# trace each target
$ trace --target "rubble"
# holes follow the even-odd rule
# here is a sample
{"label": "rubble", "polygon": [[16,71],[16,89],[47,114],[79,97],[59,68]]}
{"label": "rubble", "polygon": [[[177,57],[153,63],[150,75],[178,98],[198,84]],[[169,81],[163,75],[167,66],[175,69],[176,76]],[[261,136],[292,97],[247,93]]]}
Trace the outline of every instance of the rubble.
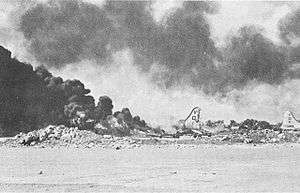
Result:
{"label": "rubble", "polygon": [[176,126],[177,132],[175,136],[179,138],[183,138],[180,136],[193,136],[199,141],[205,143],[222,144],[226,143],[228,144],[241,143],[252,144],[250,143],[257,144],[272,143],[299,142],[300,135],[295,132],[282,130],[280,127],[282,125],[280,124],[273,125],[265,121],[260,121],[252,119],[247,119],[240,123],[235,122],[237,121],[232,120],[229,125],[225,125],[223,121],[213,121],[209,120],[197,130]]}
{"label": "rubble", "polygon": [[81,130],[76,127],[67,127],[63,125],[56,126],[50,125],[46,127],[39,130],[35,130],[27,133],[20,133],[14,137],[0,144],[1,145],[7,145],[12,147],[33,146],[44,148],[45,147],[57,147],[61,146],[65,147],[84,148],[89,148],[98,147],[120,149],[124,147],[130,148],[139,147],[141,143],[139,139],[135,139],[131,137],[126,136],[118,137],[114,135],[106,134],[105,135],[99,134],[93,131]]}
{"label": "rubble", "polygon": [[78,148],[91,148],[95,147],[112,148],[118,150],[125,148],[134,148],[143,145],[156,145],[179,144],[234,144],[238,143],[245,144],[285,143],[288,142],[296,143],[300,143],[300,133],[280,129],[277,125],[272,125],[266,122],[248,119],[241,123],[231,122],[228,126],[219,121],[216,123],[212,122],[208,122],[211,127],[207,126],[199,129],[180,128],[175,135],[171,135],[165,132],[162,128],[140,127],[130,125],[122,120],[110,115],[107,120],[96,124],[91,130],[82,130],[77,127],[67,127],[63,125],[50,125],[44,128],[26,133],[20,133],[14,137],[1,143],[0,145],[7,144],[13,146],[33,146],[42,147],[68,146]]}
{"label": "rubble", "polygon": [[70,127],[70,128],[63,125],[56,126],[51,125],[39,130],[35,130],[28,133],[27,134],[21,133],[16,136],[15,135],[15,139],[19,144],[26,145],[34,145],[39,144],[44,142],[55,141],[61,141],[71,143],[81,142],[88,139],[96,139],[98,136],[94,133],[90,131],[82,130],[77,129],[79,128],[74,127]]}

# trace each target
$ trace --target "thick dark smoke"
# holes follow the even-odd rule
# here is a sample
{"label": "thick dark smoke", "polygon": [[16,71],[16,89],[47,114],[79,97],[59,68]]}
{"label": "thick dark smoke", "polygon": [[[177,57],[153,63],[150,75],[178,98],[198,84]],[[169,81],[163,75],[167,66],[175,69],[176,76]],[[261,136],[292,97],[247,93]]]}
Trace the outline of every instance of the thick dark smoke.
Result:
{"label": "thick dark smoke", "polygon": [[44,122],[46,118],[45,116],[45,111],[46,107],[44,101],[44,94],[46,89],[43,84],[43,82],[34,72],[32,66],[22,63],[21,63],[16,60],[11,58],[11,53],[7,50],[0,46],[0,116],[0,131],[5,134],[10,132],[5,129],[12,127],[16,128],[21,127],[20,123],[25,122],[22,129],[25,130],[26,126],[28,129],[36,124],[40,124]]}
{"label": "thick dark smoke", "polygon": [[250,81],[254,80],[260,82],[271,84],[280,84],[287,77],[287,73],[289,66],[287,55],[285,51],[281,48],[277,46],[269,40],[262,35],[262,31],[254,26],[247,26],[241,28],[236,35],[232,36],[223,52],[223,64],[220,68],[221,73],[225,73],[224,75],[226,84],[235,88],[241,88],[247,84]]}
{"label": "thick dark smoke", "polygon": [[293,12],[289,14],[285,17],[280,20],[279,23],[280,36],[283,41],[288,44],[291,44],[294,39],[298,37],[300,37],[300,9],[298,9]]}
{"label": "thick dark smoke", "polygon": [[[160,22],[154,20],[151,10],[151,2],[135,1],[108,1],[101,7],[75,0],[63,0],[39,4],[27,11],[21,19],[21,29],[25,36],[31,43],[31,51],[41,63],[51,66],[60,67],[69,63],[73,63],[85,58],[101,60],[109,58],[114,51],[129,48],[133,54],[135,63],[144,74],[151,72],[154,82],[165,88],[175,87],[179,85],[187,85],[203,91],[209,95],[220,94],[224,96],[234,89],[242,89],[251,82],[265,83],[273,85],[279,85],[287,79],[299,78],[298,68],[291,65],[299,60],[299,48],[291,46],[290,37],[299,37],[298,20],[299,16],[297,12],[286,17],[280,22],[281,37],[288,46],[284,47],[277,46],[264,36],[262,30],[254,26],[244,26],[237,33],[230,36],[224,48],[216,48],[211,36],[211,28],[206,16],[218,12],[218,5],[212,2],[184,2],[182,6],[163,18]],[[153,63],[158,70],[153,70]],[[76,107],[70,105],[71,109]]]}
{"label": "thick dark smoke", "polygon": [[109,53],[109,49],[118,50],[124,48],[130,48],[133,52],[136,64],[144,71],[148,72],[154,62],[167,69],[166,72],[157,74],[163,79],[164,86],[168,87],[179,83],[186,79],[190,82],[198,86],[211,82],[211,76],[214,72],[213,60],[216,56],[216,49],[210,35],[210,26],[204,14],[213,14],[216,10],[216,6],[212,3],[206,2],[184,2],[183,7],[177,10],[166,18],[162,23],[155,22],[151,14],[151,2],[133,1],[128,2],[124,1],[108,1],[102,9],[94,5],[77,1],[66,0],[64,1],[52,1],[46,4],[39,4],[26,12],[21,19],[21,30],[25,36],[31,43],[31,51],[39,61],[50,66],[59,67],[68,63],[72,63],[84,58],[93,58],[102,59],[107,57]]}
{"label": "thick dark smoke", "polygon": [[52,76],[44,67],[38,67],[35,71],[31,65],[22,63],[11,57],[11,53],[3,47],[0,47],[0,109],[0,130],[3,135],[11,135],[21,131],[27,131],[50,124],[64,124],[68,125],[67,121],[79,111],[92,111],[95,107],[94,101],[93,97],[87,95],[90,91],[78,80],[69,80],[63,81],[62,78]]}
{"label": "thick dark smoke", "polygon": [[[288,52],[289,58],[289,62],[293,64],[298,63],[300,62],[300,13],[300,9],[297,9],[280,20],[279,23],[280,36],[284,43],[286,44]],[[294,78],[300,78],[300,73],[299,64],[298,67],[291,69],[290,75]]]}
{"label": "thick dark smoke", "polygon": [[[256,81],[271,84],[280,84],[287,78],[295,78],[290,71],[290,63],[299,59],[299,54],[295,49],[288,52],[274,44],[262,35],[262,31],[254,26],[246,26],[241,28],[237,34],[231,36],[225,48],[216,48],[211,36],[210,24],[206,18],[207,14],[213,14],[218,12],[217,3],[196,1],[184,2],[182,6],[168,15],[160,23],[154,20],[151,10],[151,2],[137,1],[108,1],[101,7],[76,0],[62,0],[39,4],[29,10],[22,16],[20,29],[31,43],[31,51],[39,61],[49,66],[60,67],[69,63],[73,63],[85,58],[101,60],[109,58],[110,54],[117,50],[128,48],[132,51],[136,64],[143,73],[152,72],[154,82],[165,88],[181,85],[190,85],[208,94],[225,93],[233,89],[241,89],[251,81]],[[297,21],[298,14],[294,14],[281,23],[281,38],[289,44],[288,35],[299,36]],[[154,63],[159,70],[151,71]]]}
{"label": "thick dark smoke", "polygon": [[112,101],[108,96],[101,96],[98,101],[98,106],[97,104],[95,116],[98,119],[103,119],[108,116],[111,115],[112,115],[113,106],[113,102]]}
{"label": "thick dark smoke", "polygon": [[21,17],[20,28],[26,38],[31,43],[30,48],[33,54],[40,62],[49,66],[61,67],[62,65],[79,61],[85,58],[105,59],[110,55],[109,46],[112,31],[112,25],[110,21],[103,10],[94,5],[73,0],[62,1],[50,1],[47,3],[41,3],[30,9]]}
{"label": "thick dark smoke", "polygon": [[186,81],[190,83],[194,83],[198,86],[202,86],[209,81],[214,69],[213,60],[216,56],[216,50],[214,43],[210,37],[210,27],[204,13],[215,13],[216,7],[213,3],[207,2],[184,2],[182,8],[176,10],[175,12],[168,16],[160,23],[155,22],[150,12],[150,2],[123,2],[110,1],[104,6],[108,12],[117,23],[120,23],[122,34],[126,34],[125,39],[127,46],[133,50],[136,62],[144,70],[149,70],[152,64],[157,63],[167,71],[156,74],[159,78],[164,87],[170,87]]}
{"label": "thick dark smoke", "polygon": [[97,6],[77,0],[58,0],[45,3],[41,3],[30,9],[21,17],[20,28],[26,39],[30,41],[30,48],[32,53],[41,63],[58,68],[70,63],[74,63],[86,58],[101,60],[109,58],[111,51],[119,50],[128,47],[132,49],[136,55],[136,59],[142,59],[151,54],[155,49],[150,47],[158,37],[156,30],[157,27],[148,8],[150,7],[150,2],[129,2],[108,1],[102,9]]}
{"label": "thick dark smoke", "polygon": [[166,85],[167,87],[173,84],[177,84],[178,82],[184,80],[183,84],[190,83],[194,86],[207,88],[209,87],[215,72],[215,66],[213,61],[217,56],[217,52],[214,43],[210,37],[211,36],[209,24],[204,14],[207,13],[212,13],[212,8],[208,2],[184,2],[183,7],[177,10],[166,18],[162,26],[162,31],[158,54],[156,56],[157,62],[167,68],[167,71],[164,77],[166,80]]}
{"label": "thick dark smoke", "polygon": [[[73,126],[85,128],[88,119],[94,123],[106,120],[107,117],[113,115],[113,101],[107,96],[100,96],[97,106],[95,106],[95,101],[93,97],[89,95],[90,90],[85,88],[84,84],[78,80],[64,80],[60,77],[54,77],[44,66],[39,66],[34,70],[32,66],[21,62],[11,57],[11,52],[0,46],[0,136],[11,136],[21,132],[26,132],[46,126],[50,124],[63,124],[67,126]],[[129,109],[126,108],[121,111],[125,116],[122,120],[130,122],[133,122]],[[137,117],[134,123],[146,126],[145,122]],[[130,114],[130,120],[126,116]]]}
{"label": "thick dark smoke", "polygon": [[151,12],[151,2],[143,1],[107,1],[104,7],[109,18],[111,18],[117,31],[115,39],[111,44],[117,46],[120,48],[128,47],[132,50],[137,64],[139,64],[142,70],[149,70],[150,66],[153,62],[155,53],[158,52],[157,48],[160,43],[159,37],[161,33],[159,27],[152,17]]}
{"label": "thick dark smoke", "polygon": [[[101,96],[96,107],[94,97],[89,96],[90,91],[78,80],[64,80],[59,77],[55,77],[46,69],[49,67],[62,68],[67,65],[74,65],[84,59],[96,60],[98,64],[110,64],[109,58],[117,51],[124,50],[133,55],[135,65],[141,72],[153,76],[152,81],[167,89],[179,86],[191,86],[210,95],[230,96],[231,91],[243,89],[252,82],[264,85],[280,85],[291,79],[300,79],[300,69],[297,65],[300,59],[300,45],[299,41],[300,33],[300,11],[297,10],[283,18],[279,23],[280,36],[285,45],[280,47],[264,36],[262,30],[254,26],[244,26],[229,37],[224,47],[220,48],[216,46],[211,36],[211,28],[207,15],[218,13],[218,5],[213,2],[189,1],[167,15],[160,21],[156,21],[153,17],[151,1],[105,1],[102,7],[79,0],[53,0],[35,4],[21,16],[19,29],[29,43],[29,50],[32,54],[44,67],[39,67],[34,70],[31,66],[11,58],[9,52],[3,48],[0,49],[0,94],[0,128],[7,133],[18,130],[24,131],[49,124],[70,124],[70,120],[77,118],[78,116],[91,114],[98,119],[103,119],[107,116],[113,114],[112,110],[113,106],[111,98]],[[116,114],[127,120],[133,119],[129,109]],[[15,128],[10,130],[6,128]]]}

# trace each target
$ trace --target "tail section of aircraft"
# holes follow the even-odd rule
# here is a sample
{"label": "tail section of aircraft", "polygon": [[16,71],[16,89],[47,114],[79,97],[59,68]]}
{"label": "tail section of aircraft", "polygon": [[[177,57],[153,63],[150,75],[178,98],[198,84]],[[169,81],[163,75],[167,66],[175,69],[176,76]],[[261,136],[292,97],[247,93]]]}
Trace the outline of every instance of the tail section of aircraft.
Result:
{"label": "tail section of aircraft", "polygon": [[292,112],[288,111],[287,110],[284,114],[282,126],[282,129],[287,130],[300,130],[300,121],[298,121],[295,117]]}
{"label": "tail section of aircraft", "polygon": [[184,121],[183,119],[184,125],[187,128],[196,129],[200,129],[201,125],[201,116],[200,112],[201,114],[201,109],[198,107],[193,108],[192,110],[188,116]]}

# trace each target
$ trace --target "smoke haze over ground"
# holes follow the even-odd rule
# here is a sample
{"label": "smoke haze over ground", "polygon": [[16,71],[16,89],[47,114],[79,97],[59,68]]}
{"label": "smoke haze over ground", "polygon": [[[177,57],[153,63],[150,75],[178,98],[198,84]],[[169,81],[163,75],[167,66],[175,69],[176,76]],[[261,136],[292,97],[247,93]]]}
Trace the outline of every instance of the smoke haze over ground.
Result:
{"label": "smoke haze over ground", "polygon": [[[101,95],[109,95],[112,99],[116,110],[127,107],[153,124],[168,125],[186,116],[192,107],[198,106],[202,107],[204,119],[234,119],[241,120],[247,118],[263,119],[274,122],[279,122],[284,111],[293,110],[300,117],[300,104],[299,97],[300,91],[299,42],[299,12],[297,3],[287,2],[194,2],[166,1],[162,9],[159,2],[121,1],[113,1],[97,3],[93,1],[59,0],[33,2],[32,1],[4,1],[2,7],[10,8],[1,10],[1,44],[10,48],[15,56],[36,66],[43,64],[54,74],[61,77],[81,80],[96,99]],[[27,6],[23,11],[17,12],[22,4]]]}

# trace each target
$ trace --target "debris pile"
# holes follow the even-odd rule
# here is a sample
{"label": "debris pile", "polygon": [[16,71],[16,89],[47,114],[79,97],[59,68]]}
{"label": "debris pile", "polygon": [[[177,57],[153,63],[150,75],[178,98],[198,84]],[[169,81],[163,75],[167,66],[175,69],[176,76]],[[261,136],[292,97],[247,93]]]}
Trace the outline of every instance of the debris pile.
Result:
{"label": "debris pile", "polygon": [[21,133],[1,144],[3,145],[18,146],[37,146],[41,147],[68,146],[81,147],[90,148],[96,146],[108,147],[118,149],[129,147],[138,147],[142,145],[154,145],[177,144],[228,144],[245,143],[249,144],[282,143],[287,142],[300,143],[300,133],[280,129],[280,124],[272,125],[267,122],[248,119],[240,123],[232,121],[227,125],[220,121],[216,122],[209,121],[208,123],[198,130],[186,128],[181,128],[180,132],[173,135],[167,134],[160,128],[153,128],[142,125],[139,126],[132,116],[127,117],[119,113],[117,116],[109,115],[105,121],[97,123],[92,130],[82,130],[77,127],[67,127],[63,125],[56,126],[50,125],[44,128],[26,133]]}
{"label": "debris pile", "polygon": [[93,132],[85,130],[79,130],[78,128],[74,127],[67,127],[63,125],[56,126],[51,125],[39,130],[35,130],[28,133],[27,134],[21,133],[15,136],[13,141],[17,143],[18,144],[31,146],[39,144],[54,144],[52,145],[59,144],[83,144],[90,141],[96,141],[99,137],[99,135],[98,135]]}
{"label": "debris pile", "polygon": [[[265,121],[259,121],[251,119],[247,119],[241,123],[234,126],[229,127],[229,133],[230,134],[226,135],[226,139],[232,142],[254,143],[268,143],[289,142],[297,142],[299,137],[297,133],[282,130],[280,127],[280,124],[275,125],[271,125],[271,124]],[[235,123],[232,120],[231,124]]]}
{"label": "debris pile", "polygon": [[[125,148],[132,148],[141,146],[142,143],[149,144],[155,144],[159,142],[155,140],[150,140],[146,143],[144,138],[136,138],[137,135],[132,136],[128,136],[128,132],[134,132],[129,130],[128,126],[124,127],[124,125],[118,123],[115,117],[111,117],[110,124],[108,128],[98,123],[95,131],[81,130],[76,127],[67,127],[63,125],[56,126],[50,125],[46,127],[39,130],[35,130],[27,133],[18,133],[15,137],[11,138],[0,144],[1,145],[7,145],[13,147],[29,146],[44,147],[67,146],[90,148],[95,146],[100,147],[105,147],[118,149]],[[144,134],[148,132],[145,130]],[[98,132],[102,132],[101,134]],[[94,132],[97,131],[98,133]]]}
{"label": "debris pile", "polygon": [[209,120],[197,130],[189,128],[181,128],[177,130],[175,137],[182,138],[189,136],[196,138],[203,143],[223,144],[225,143],[229,144],[238,143],[256,143],[254,144],[263,143],[272,143],[295,142],[300,142],[300,133],[295,132],[291,131],[286,131],[281,129],[281,124],[273,125],[265,121],[260,121],[252,119],[247,119],[240,123],[235,122],[237,121],[232,120],[229,125],[225,125],[223,121],[213,121]]}
{"label": "debris pile", "polygon": [[253,130],[248,132],[242,133],[231,132],[220,134],[213,136],[216,140],[220,142],[231,143],[256,143],[254,144],[263,143],[272,143],[293,142],[298,142],[299,140],[299,136],[295,133],[284,131],[265,130],[255,131],[254,132]]}

